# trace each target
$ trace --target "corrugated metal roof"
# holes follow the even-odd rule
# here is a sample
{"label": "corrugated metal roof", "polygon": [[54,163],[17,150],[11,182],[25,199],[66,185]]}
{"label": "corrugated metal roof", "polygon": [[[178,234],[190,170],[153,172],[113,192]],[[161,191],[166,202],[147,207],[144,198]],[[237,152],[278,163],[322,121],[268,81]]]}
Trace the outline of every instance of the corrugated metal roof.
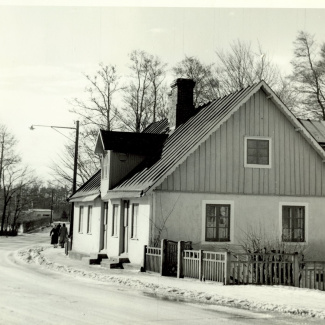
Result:
{"label": "corrugated metal roof", "polygon": [[163,134],[168,132],[168,130],[169,124],[167,119],[163,119],[163,120],[156,122],[153,123],[148,126],[142,133],[160,134]]}
{"label": "corrugated metal roof", "polygon": [[146,191],[160,179],[171,169],[177,167],[181,159],[193,148],[200,144],[206,136],[208,136],[213,129],[240,103],[253,91],[255,86],[257,92],[260,88],[253,85],[224,97],[218,99],[201,108],[198,112],[185,123],[181,125],[168,137],[163,146],[161,156],[157,157],[156,161],[152,161],[148,164],[147,160],[137,168],[136,171],[121,183],[115,187],[112,191],[123,191],[142,190]]}
{"label": "corrugated metal roof", "polygon": [[101,177],[101,169],[100,169],[85,183],[73,194],[69,199],[82,197],[87,196],[91,194],[95,194],[100,193]]}
{"label": "corrugated metal roof", "polygon": [[324,145],[325,143],[325,123],[324,121],[316,120],[309,120],[311,119],[305,120],[299,119],[300,122],[308,131],[314,138],[319,144]]}

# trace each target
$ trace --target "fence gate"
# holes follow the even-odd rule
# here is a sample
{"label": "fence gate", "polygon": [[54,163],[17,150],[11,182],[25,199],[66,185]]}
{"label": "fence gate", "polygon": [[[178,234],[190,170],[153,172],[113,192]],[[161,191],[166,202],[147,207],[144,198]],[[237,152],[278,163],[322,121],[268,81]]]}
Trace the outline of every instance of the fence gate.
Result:
{"label": "fence gate", "polygon": [[[167,240],[162,240],[162,256],[163,254],[162,261],[162,275],[169,276],[177,276],[178,262],[178,247],[179,243],[175,241]],[[188,249],[188,250],[192,249],[192,243],[193,242],[189,241],[188,242],[184,242],[183,241],[184,245],[181,249]]]}
{"label": "fence gate", "polygon": [[177,261],[178,243],[174,241],[167,240],[166,245],[166,255],[165,274],[163,275],[170,276],[176,276],[177,274]]}

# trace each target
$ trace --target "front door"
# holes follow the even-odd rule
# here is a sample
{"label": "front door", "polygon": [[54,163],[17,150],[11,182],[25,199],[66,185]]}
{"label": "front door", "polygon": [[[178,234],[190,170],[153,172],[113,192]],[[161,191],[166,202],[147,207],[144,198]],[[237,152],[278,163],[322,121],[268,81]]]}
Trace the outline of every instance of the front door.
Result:
{"label": "front door", "polygon": [[129,201],[123,201],[123,218],[122,237],[123,238],[122,245],[122,253],[127,254],[128,252],[128,228],[129,210]]}
{"label": "front door", "polygon": [[108,202],[105,202],[104,204],[104,208],[103,225],[103,230],[102,245],[102,249],[106,250],[107,248],[107,234],[108,216]]}

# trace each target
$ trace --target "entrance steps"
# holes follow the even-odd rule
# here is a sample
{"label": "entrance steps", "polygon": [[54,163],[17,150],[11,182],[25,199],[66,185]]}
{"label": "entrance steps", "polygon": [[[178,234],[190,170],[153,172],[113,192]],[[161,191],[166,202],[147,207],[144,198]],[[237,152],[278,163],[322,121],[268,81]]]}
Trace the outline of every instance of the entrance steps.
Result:
{"label": "entrance steps", "polygon": [[127,257],[120,256],[116,256],[118,257],[109,257],[106,259],[101,261],[100,263],[101,267],[112,269],[115,268],[124,269],[123,264],[131,263]]}
{"label": "entrance steps", "polygon": [[82,257],[82,261],[86,264],[88,265],[101,264],[102,261],[108,258],[106,253],[91,253],[90,255],[86,257]]}

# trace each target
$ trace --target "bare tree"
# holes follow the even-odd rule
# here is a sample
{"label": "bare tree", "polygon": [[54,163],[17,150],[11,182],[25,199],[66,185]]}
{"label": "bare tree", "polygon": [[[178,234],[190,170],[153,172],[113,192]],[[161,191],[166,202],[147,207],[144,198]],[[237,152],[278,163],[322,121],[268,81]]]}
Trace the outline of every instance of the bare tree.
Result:
{"label": "bare tree", "polygon": [[320,118],[325,121],[325,100],[324,96],[325,86],[325,42],[320,46],[316,43],[314,35],[308,33],[300,30],[294,43],[294,57],[291,63],[294,71],[290,77],[295,95],[300,104],[296,110],[296,114],[302,117],[315,118]]}
{"label": "bare tree", "polygon": [[251,43],[247,43],[237,40],[230,45],[230,51],[226,52],[219,50],[216,51],[218,62],[219,79],[221,84],[222,92],[226,94],[246,87],[262,80],[265,80],[272,88],[276,88],[280,80],[280,74],[278,69],[272,62],[259,44],[257,50],[253,49]]}
{"label": "bare tree", "polygon": [[[77,182],[79,186],[92,176],[100,167],[100,159],[94,152],[94,147],[97,137],[99,129],[112,130],[117,127],[117,109],[113,102],[113,97],[117,95],[122,88],[120,85],[120,78],[114,65],[105,65],[100,62],[99,68],[93,76],[84,73],[88,85],[85,89],[86,99],[75,98],[69,102],[72,107],[70,111],[76,114],[80,120],[80,130],[78,156]],[[74,154],[74,144],[65,145],[65,150],[59,157],[57,161],[53,162],[51,168],[55,176],[61,179],[65,182],[72,182]]]}
{"label": "bare tree", "polygon": [[185,58],[180,62],[172,69],[175,78],[187,78],[192,79],[196,82],[194,90],[194,96],[193,101],[195,106],[212,100],[220,96],[220,88],[219,81],[217,77],[215,69],[214,64],[205,64],[201,62],[198,58],[191,56],[185,56]]}
{"label": "bare tree", "polygon": [[110,130],[114,129],[116,118],[116,108],[113,104],[113,95],[117,94],[121,89],[119,82],[120,78],[114,65],[105,65],[100,62],[98,70],[93,77],[86,74],[83,74],[90,85],[85,88],[85,92],[87,97],[84,101],[78,98],[74,98],[70,103],[72,106],[71,112],[75,113],[81,120],[81,123],[83,127],[83,132],[88,136],[92,136],[92,131],[94,127],[98,130],[99,129]]}
{"label": "bare tree", "polygon": [[125,130],[136,132],[140,132],[152,122],[156,121],[158,116],[165,114],[166,108],[166,101],[163,94],[164,86],[166,64],[161,61],[157,56],[154,56],[143,51],[136,50],[130,53],[131,66],[130,67],[131,74],[124,90],[123,102],[124,102],[123,112],[119,112],[119,118],[121,122],[121,128]]}

